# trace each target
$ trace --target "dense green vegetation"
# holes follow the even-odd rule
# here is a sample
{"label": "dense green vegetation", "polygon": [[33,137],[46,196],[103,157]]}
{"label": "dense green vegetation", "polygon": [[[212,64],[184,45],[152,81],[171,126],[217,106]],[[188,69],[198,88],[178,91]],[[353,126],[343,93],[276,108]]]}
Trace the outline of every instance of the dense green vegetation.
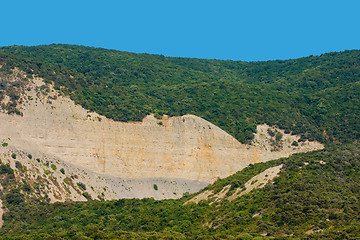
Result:
{"label": "dense green vegetation", "polygon": [[[240,187],[253,176],[272,166],[283,163],[284,167],[279,176],[274,182],[261,189],[257,189],[233,201],[224,200],[211,205],[206,201],[197,204],[182,204],[194,195],[177,200],[156,201],[152,199],[124,199],[112,201],[105,201],[73,202],[50,204],[36,201],[25,203],[15,192],[11,194],[7,205],[10,211],[4,214],[5,223],[0,233],[4,239],[31,239],[55,239],[89,239],[84,236],[96,239],[132,238],[141,239],[246,239],[263,239],[261,235],[268,235],[264,238],[277,237],[288,237],[320,239],[355,239],[360,237],[360,198],[360,143],[350,145],[332,146],[325,150],[310,153],[298,154],[288,158],[252,165],[234,175],[216,182],[207,188],[219,192],[225,185],[230,184],[236,187]],[[310,230],[315,231],[310,236],[305,233]]]}
{"label": "dense green vegetation", "polygon": [[158,117],[163,114],[174,115],[194,114],[204,118],[217,125],[244,143],[251,139],[258,123],[267,123],[297,134],[301,134],[304,139],[316,140],[327,143],[332,142],[349,142],[359,138],[360,121],[358,121],[360,101],[360,51],[347,51],[284,61],[248,62],[164,57],[160,55],[138,54],[103,49],[69,45],[49,45],[32,47],[14,46],[0,48],[1,72],[11,72],[12,67],[18,67],[29,74],[36,74],[55,84],[60,89],[78,103],[89,109],[97,112],[115,120],[126,121],[141,121],[146,114],[153,113]]}

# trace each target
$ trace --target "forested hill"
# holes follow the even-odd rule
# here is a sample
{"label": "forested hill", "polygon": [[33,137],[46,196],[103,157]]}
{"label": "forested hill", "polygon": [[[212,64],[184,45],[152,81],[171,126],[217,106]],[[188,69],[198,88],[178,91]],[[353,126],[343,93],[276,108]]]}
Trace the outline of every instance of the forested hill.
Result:
{"label": "forested hill", "polygon": [[[333,145],[324,150],[316,152],[297,154],[291,157],[252,165],[233,175],[218,181],[204,190],[220,194],[225,188],[229,190],[223,197],[228,198],[217,201],[215,195],[198,203],[183,204],[194,195],[175,200],[156,201],[153,199],[123,199],[110,201],[69,202],[52,204],[36,201],[26,203],[20,195],[8,194],[4,202],[9,209],[3,217],[5,222],[0,231],[0,239],[214,239],[317,239],[360,239],[360,206],[359,202],[360,186],[360,143]],[[262,188],[255,189],[247,194],[228,201],[237,188],[245,188],[246,182],[269,167],[277,166],[283,164],[283,168],[276,179]],[[255,180],[250,184],[256,184]]]}
{"label": "forested hill", "polygon": [[48,45],[35,47],[13,46],[0,48],[0,59],[1,71],[8,72],[14,67],[18,67],[29,74],[35,74],[55,83],[55,86],[84,107],[118,121],[141,121],[146,114],[153,113],[157,116],[164,114],[175,115],[194,114],[204,118],[217,125],[244,143],[251,139],[257,124],[264,123],[271,125],[277,125],[288,132],[302,135],[302,139],[317,140],[324,143],[335,142],[350,142],[360,138],[360,51],[356,50],[312,56],[298,59],[281,61],[252,62],[196,59],[166,57],[159,55],[139,54],[73,45]]}

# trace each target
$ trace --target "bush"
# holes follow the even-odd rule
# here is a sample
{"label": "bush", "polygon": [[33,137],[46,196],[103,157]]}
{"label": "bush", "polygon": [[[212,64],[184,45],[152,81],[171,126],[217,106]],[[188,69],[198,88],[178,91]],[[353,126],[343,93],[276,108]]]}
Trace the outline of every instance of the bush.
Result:
{"label": "bush", "polygon": [[0,167],[0,174],[13,174],[13,170],[10,166],[9,164],[3,165],[5,164],[1,164]]}
{"label": "bush", "polygon": [[64,168],[61,168],[60,171],[62,174],[65,174],[65,172]]}
{"label": "bush", "polygon": [[57,168],[56,166],[57,165],[51,164],[51,167],[55,172]]}
{"label": "bush", "polygon": [[14,159],[16,159],[16,154],[14,153],[12,153],[11,157]]}
{"label": "bush", "polygon": [[270,136],[273,137],[275,136],[275,132],[273,131],[269,128],[267,131]]}
{"label": "bush", "polygon": [[294,146],[298,146],[299,145],[297,141],[292,141],[294,142],[290,145]]}
{"label": "bush", "polygon": [[92,199],[89,193],[85,192],[82,194],[87,200],[92,200]]}
{"label": "bush", "polygon": [[86,190],[86,185],[80,182],[77,183],[77,184],[81,189]]}
{"label": "bush", "polygon": [[40,163],[40,159],[38,158],[35,160]]}
{"label": "bush", "polygon": [[32,155],[30,154],[29,154],[26,156],[30,159],[32,159]]}
{"label": "bush", "polygon": [[15,162],[15,167],[20,170],[24,169],[23,168],[22,164],[18,161]]}
{"label": "bush", "polygon": [[24,180],[24,184],[23,188],[25,192],[30,193],[31,191],[31,186],[25,181]]}
{"label": "bush", "polygon": [[281,140],[283,136],[283,134],[279,132],[277,133],[275,138],[277,142]]}
{"label": "bush", "polygon": [[153,186],[154,190],[156,190],[157,192],[158,188],[158,187],[155,183]]}
{"label": "bush", "polygon": [[23,202],[24,202],[24,195],[20,193],[21,192],[17,189],[14,189],[10,191],[5,197],[7,203],[11,205],[17,205]]}
{"label": "bush", "polygon": [[5,142],[3,143],[2,144],[3,147],[7,147],[8,145],[9,144]]}

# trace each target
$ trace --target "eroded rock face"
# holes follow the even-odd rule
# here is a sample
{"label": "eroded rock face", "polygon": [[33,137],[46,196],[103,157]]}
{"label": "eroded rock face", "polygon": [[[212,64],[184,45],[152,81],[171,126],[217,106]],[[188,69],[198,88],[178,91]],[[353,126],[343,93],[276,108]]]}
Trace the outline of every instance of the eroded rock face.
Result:
{"label": "eroded rock face", "polygon": [[[208,185],[207,183],[194,180],[167,178],[143,178],[131,179],[115,177],[96,173],[89,170],[49,156],[36,151],[25,151],[13,147],[12,141],[8,139],[2,139],[0,146],[0,157],[2,166],[8,164],[13,171],[14,175],[14,179],[10,180],[3,174],[0,182],[0,189],[4,196],[12,189],[24,189],[22,192],[26,197],[26,199],[33,198],[45,201],[53,202],[74,201],[85,201],[89,199],[98,200],[108,200],[126,198],[153,198],[157,200],[164,199],[175,199],[183,196],[184,192],[193,193],[198,191]],[[28,191],[25,190],[25,183],[27,184]]]}
{"label": "eroded rock face", "polygon": [[170,117],[164,116],[160,121],[149,114],[142,122],[134,122],[126,123],[113,121],[97,114],[89,112],[80,106],[73,103],[69,98],[61,96],[50,87],[46,95],[37,89],[44,84],[41,79],[32,79],[27,87],[27,91],[22,98],[21,110],[24,116],[8,115],[4,113],[0,113],[0,132],[2,139],[11,138],[12,143],[23,149],[36,149],[44,153],[52,155],[62,160],[88,169],[96,173],[123,178],[173,178],[193,180],[210,183],[216,180],[230,175],[242,169],[251,163],[266,161],[282,157],[286,157],[294,153],[324,148],[321,144],[314,142],[304,142],[297,146],[291,146],[291,142],[299,137],[283,134],[281,149],[274,151],[270,147],[269,137],[265,129],[270,128],[266,125],[257,126],[259,131],[253,145],[244,145],[218,127],[203,119],[193,115],[187,115],[179,117]]}

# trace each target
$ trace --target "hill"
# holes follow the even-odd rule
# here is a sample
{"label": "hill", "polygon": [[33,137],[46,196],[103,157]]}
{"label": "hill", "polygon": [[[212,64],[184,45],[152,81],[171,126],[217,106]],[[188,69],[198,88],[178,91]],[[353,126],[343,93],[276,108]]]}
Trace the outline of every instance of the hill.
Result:
{"label": "hill", "polygon": [[[3,99],[1,103],[5,107],[0,113],[0,142],[8,146],[0,157],[3,163],[14,167],[17,160],[27,167],[25,182],[32,182],[32,189],[39,189],[35,185],[45,183],[39,179],[42,172],[45,179],[57,183],[47,191],[42,191],[53,201],[64,201],[64,199],[80,199],[67,192],[77,193],[77,189],[69,190],[68,178],[75,182],[78,177],[89,187],[87,193],[94,199],[111,199],[141,197],[153,197],[157,199],[181,197],[185,192],[194,193],[220,177],[226,177],[242,169],[251,163],[262,162],[289,156],[294,153],[321,149],[325,146],[317,142],[300,141],[300,136],[289,134],[278,128],[264,124],[257,126],[257,131],[250,145],[240,143],[234,138],[213,124],[201,118],[189,114],[182,116],[169,117],[165,115],[160,120],[149,114],[140,122],[119,122],[83,108],[40,78],[27,75],[14,67],[11,74],[0,73],[1,83],[6,86],[2,92]],[[50,158],[53,163],[62,163],[59,168],[65,168],[65,174],[49,171],[49,166],[44,166],[44,161],[35,161],[38,156]],[[15,160],[11,154],[22,156]],[[71,168],[79,168],[77,172],[70,171]],[[36,159],[26,158],[29,153]],[[19,97],[11,101],[14,95]],[[155,191],[153,185],[159,186]],[[8,114],[12,110],[16,114]],[[106,181],[99,181],[105,177]]]}
{"label": "hill", "polygon": [[[0,142],[0,177],[4,224],[0,232],[0,239],[130,239],[232,239],[293,238],[334,239],[359,238],[359,221],[360,165],[359,152],[360,122],[360,51],[354,50],[282,61],[250,62],[176,58],[70,45],[55,44],[35,47],[14,46],[0,47]],[[173,188],[171,178],[185,176],[187,180],[179,187]],[[121,176],[132,177],[148,178],[145,182],[124,180]],[[69,199],[83,202],[48,203]],[[117,199],[146,196],[153,197],[141,199]],[[212,184],[199,192],[194,192],[208,183]],[[169,200],[154,200],[164,198],[180,198]],[[136,193],[134,186],[141,189]],[[298,153],[312,150],[316,152]]]}
{"label": "hill", "polygon": [[180,116],[186,114],[193,114],[203,118],[220,127],[243,143],[248,143],[253,137],[257,124],[267,123],[296,134],[301,134],[302,139],[316,140],[323,143],[338,142],[349,142],[359,138],[359,101],[360,51],[356,50],[308,57],[294,60],[259,62],[244,62],[179,58],[171,58],[158,55],[139,54],[103,49],[69,45],[50,45],[33,47],[13,46],[0,48],[0,57],[1,71],[10,72],[13,67],[18,67],[29,74],[35,74],[50,82],[54,82],[56,88],[71,96],[74,101],[85,108],[117,121],[141,121],[148,113],[153,113],[159,118],[164,114],[171,116]]}
{"label": "hill", "polygon": [[[227,178],[219,180],[199,193],[176,200],[156,201],[152,199],[134,200],[121,200],[101,202],[95,201],[80,203],[69,202],[60,204],[32,203],[9,204],[9,212],[4,215],[5,223],[1,231],[4,239],[10,239],[13,234],[15,239],[29,239],[33,237],[40,239],[58,238],[63,239],[85,239],[85,236],[96,239],[125,239],[129,238],[146,239],[245,239],[301,238],[312,239],[355,239],[359,237],[359,226],[360,206],[358,197],[360,193],[360,173],[359,142],[350,145],[334,146],[317,152],[297,154],[291,157],[253,165]],[[267,169],[281,165],[281,170],[276,178],[261,188],[256,188],[243,195],[231,200],[229,199],[239,188],[245,191],[249,180]],[[213,196],[198,203],[185,203],[206,191],[213,191]],[[214,201],[218,193],[228,186],[229,190],[220,200]]]}

